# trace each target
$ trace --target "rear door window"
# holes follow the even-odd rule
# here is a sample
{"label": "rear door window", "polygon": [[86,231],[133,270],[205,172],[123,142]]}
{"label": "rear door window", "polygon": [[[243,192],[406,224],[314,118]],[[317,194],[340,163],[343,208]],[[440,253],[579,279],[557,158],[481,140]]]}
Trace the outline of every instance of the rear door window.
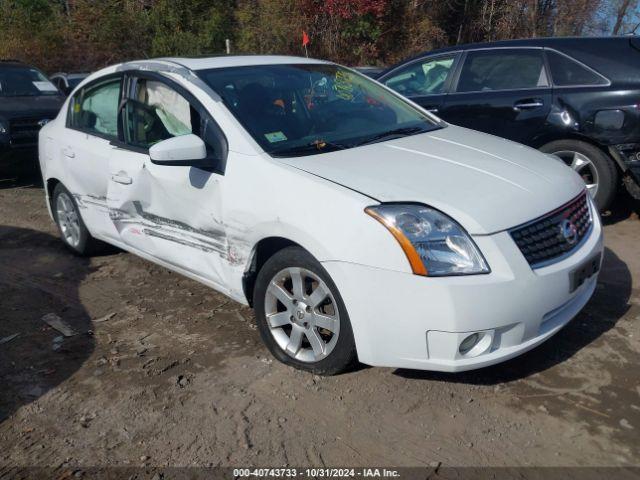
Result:
{"label": "rear door window", "polygon": [[92,85],[82,89],[72,98],[70,106],[71,110],[70,127],[82,131],[111,139],[118,139],[118,108],[120,96],[121,77],[107,80],[96,85]]}
{"label": "rear door window", "polygon": [[567,56],[551,50],[547,50],[546,52],[553,83],[557,86],[577,86],[606,85],[609,83],[607,79],[594,71]]}
{"label": "rear door window", "polygon": [[528,89],[540,88],[549,86],[548,78],[541,49],[495,49],[493,50],[477,50],[468,52],[462,68],[456,90],[458,92],[473,92],[503,90]]}

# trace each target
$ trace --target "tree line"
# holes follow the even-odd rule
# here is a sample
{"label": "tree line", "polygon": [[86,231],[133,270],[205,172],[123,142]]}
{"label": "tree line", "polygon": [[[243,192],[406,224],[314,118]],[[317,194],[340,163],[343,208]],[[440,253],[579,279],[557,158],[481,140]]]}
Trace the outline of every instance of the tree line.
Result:
{"label": "tree line", "polygon": [[418,52],[453,44],[525,37],[627,34],[637,31],[640,23],[639,0],[0,0],[0,58],[15,58],[35,65],[46,71],[90,71],[102,66],[126,60],[164,56],[222,54],[229,39],[232,53],[270,53],[303,55],[302,30],[310,36],[309,55],[352,65],[388,65]]}

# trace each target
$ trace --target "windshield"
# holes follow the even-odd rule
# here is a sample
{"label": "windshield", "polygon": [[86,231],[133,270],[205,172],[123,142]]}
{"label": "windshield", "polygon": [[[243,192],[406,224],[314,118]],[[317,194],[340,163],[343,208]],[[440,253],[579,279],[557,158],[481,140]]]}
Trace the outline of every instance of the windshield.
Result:
{"label": "windshield", "polygon": [[273,156],[290,156],[316,154],[434,130],[441,126],[417,109],[364,76],[333,64],[297,64],[293,65],[269,65],[222,68],[199,71],[198,75],[217,93],[221,96],[225,104],[264,150]]}
{"label": "windshield", "polygon": [[38,70],[31,68],[2,68],[0,65],[0,97],[30,96],[51,95],[59,95],[57,88]]}

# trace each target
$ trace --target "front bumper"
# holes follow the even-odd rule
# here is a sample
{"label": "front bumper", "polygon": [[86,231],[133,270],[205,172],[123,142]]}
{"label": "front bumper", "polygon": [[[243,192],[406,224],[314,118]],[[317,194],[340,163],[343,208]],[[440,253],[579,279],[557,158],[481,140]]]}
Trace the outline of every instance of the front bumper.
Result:
{"label": "front bumper", "polygon": [[624,171],[629,173],[630,177],[634,180],[637,185],[640,186],[640,143],[628,143],[626,144],[620,144],[609,147],[610,154],[615,157],[622,166]]}
{"label": "front bumper", "polygon": [[[588,279],[574,291],[570,293],[570,272],[603,252],[602,227],[598,216],[594,215],[593,229],[581,247],[568,257],[548,266],[533,271],[507,232],[484,236],[475,236],[474,240],[493,269],[488,275],[431,278],[337,261],[322,262],[336,284],[347,308],[353,329],[359,360],[368,365],[444,371],[464,371],[499,363],[530,350],[556,333],[582,309],[595,290],[597,274]],[[476,331],[483,335],[481,348],[472,350],[466,355],[461,355],[458,348],[463,339]]]}

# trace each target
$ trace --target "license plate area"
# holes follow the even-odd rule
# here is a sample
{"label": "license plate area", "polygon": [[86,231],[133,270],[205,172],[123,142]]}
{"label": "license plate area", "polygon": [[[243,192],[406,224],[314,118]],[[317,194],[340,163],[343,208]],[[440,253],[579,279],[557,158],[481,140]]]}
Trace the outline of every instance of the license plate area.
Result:
{"label": "license plate area", "polygon": [[570,293],[571,293],[578,289],[588,279],[598,272],[600,267],[601,254],[600,253],[584,262],[570,273]]}

